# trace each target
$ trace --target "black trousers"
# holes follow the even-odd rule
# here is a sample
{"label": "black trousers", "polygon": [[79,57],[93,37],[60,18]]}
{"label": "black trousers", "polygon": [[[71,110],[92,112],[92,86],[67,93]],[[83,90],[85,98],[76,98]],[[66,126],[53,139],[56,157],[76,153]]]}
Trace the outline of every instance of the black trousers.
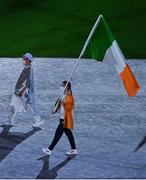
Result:
{"label": "black trousers", "polygon": [[[54,138],[50,146],[49,147],[50,150],[53,150],[56,145],[62,136],[65,131],[65,133],[70,143],[71,149],[76,149],[76,147],[72,131],[70,130],[72,129],[65,128],[63,127],[64,125],[61,121],[57,128],[55,134]],[[61,120],[62,122],[62,119]]]}

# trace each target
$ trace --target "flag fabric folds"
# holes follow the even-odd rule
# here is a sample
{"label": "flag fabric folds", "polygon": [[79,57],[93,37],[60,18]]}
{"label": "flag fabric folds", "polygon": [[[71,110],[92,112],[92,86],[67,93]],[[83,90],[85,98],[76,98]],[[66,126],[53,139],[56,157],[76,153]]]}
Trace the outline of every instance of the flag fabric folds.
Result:
{"label": "flag fabric folds", "polygon": [[86,50],[86,55],[88,55],[90,57],[99,61],[103,61],[105,62],[107,61],[113,64],[115,67],[120,76],[126,90],[129,96],[135,96],[140,88],[140,87],[125,58],[117,42],[111,32],[106,21],[102,15],[101,14],[99,22],[93,33]]}

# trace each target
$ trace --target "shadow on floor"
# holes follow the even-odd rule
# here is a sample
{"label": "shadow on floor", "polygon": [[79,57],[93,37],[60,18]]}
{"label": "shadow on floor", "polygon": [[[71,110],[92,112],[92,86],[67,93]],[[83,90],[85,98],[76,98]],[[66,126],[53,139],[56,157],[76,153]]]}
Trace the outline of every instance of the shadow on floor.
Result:
{"label": "shadow on floor", "polygon": [[146,134],[137,146],[134,151],[135,152],[136,152],[142,147],[146,144]]}
{"label": "shadow on floor", "polygon": [[70,161],[75,157],[75,155],[71,157],[66,158],[66,159],[53,168],[51,170],[49,167],[49,158],[50,156],[48,155],[46,156],[44,156],[38,159],[38,160],[42,160],[43,161],[43,165],[42,169],[36,178],[37,179],[55,179],[57,176],[58,171],[62,168]]}
{"label": "shadow on floor", "polygon": [[1,161],[19,144],[28,138],[36,132],[42,129],[38,128],[35,128],[26,133],[14,132],[9,132],[10,130],[13,126],[9,125],[3,125],[1,126],[0,127],[2,127],[3,128],[1,133],[0,134],[0,161]]}

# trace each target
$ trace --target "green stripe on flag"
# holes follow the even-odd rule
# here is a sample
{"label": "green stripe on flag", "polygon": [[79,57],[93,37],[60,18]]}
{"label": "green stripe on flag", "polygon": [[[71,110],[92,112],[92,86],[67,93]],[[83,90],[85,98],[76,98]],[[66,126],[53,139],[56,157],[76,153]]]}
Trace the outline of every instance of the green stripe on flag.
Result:
{"label": "green stripe on flag", "polygon": [[103,16],[102,16],[98,25],[89,43],[86,51],[85,54],[86,57],[90,57],[99,61],[102,61],[106,52],[107,49],[111,46],[113,41],[115,40],[112,34],[112,33],[109,28],[108,25],[105,20]]}

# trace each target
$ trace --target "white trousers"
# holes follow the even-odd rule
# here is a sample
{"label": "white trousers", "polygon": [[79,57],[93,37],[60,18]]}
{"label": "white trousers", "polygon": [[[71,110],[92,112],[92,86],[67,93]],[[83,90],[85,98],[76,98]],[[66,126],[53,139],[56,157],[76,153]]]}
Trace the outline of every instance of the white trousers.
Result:
{"label": "white trousers", "polygon": [[20,97],[15,95],[16,94],[13,94],[10,104],[9,109],[8,120],[13,123],[16,115],[19,112],[23,113],[27,112],[31,112],[35,121],[40,121],[41,119],[41,118],[36,111],[32,106],[32,105],[27,103],[26,104],[27,100],[24,96]]}

